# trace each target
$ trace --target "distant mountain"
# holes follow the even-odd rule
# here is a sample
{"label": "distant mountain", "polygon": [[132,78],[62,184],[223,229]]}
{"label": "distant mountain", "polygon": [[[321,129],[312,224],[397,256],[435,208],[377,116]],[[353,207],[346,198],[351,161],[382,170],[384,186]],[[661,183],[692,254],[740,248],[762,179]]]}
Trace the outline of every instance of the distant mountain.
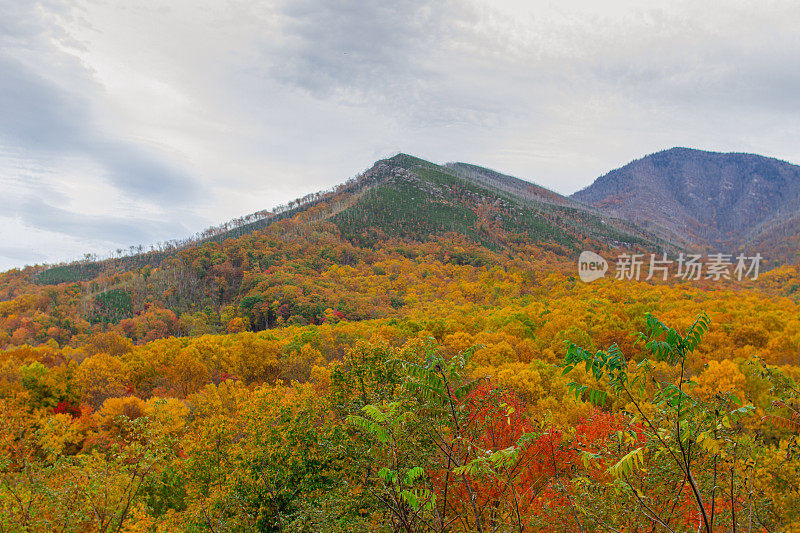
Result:
{"label": "distant mountain", "polygon": [[597,179],[592,185],[572,195],[572,199],[602,210],[610,215],[622,218],[653,232],[678,245],[728,251],[743,249],[766,251],[772,259],[797,259],[800,230],[800,167],[780,160],[746,153],[719,153],[683,148],[672,148],[634,161]]}
{"label": "distant mountain", "polygon": [[241,217],[182,240],[176,240],[146,251],[141,247],[130,247],[133,253],[100,260],[89,258],[85,261],[55,266],[40,271],[35,278],[38,283],[49,284],[90,280],[112,271],[124,271],[162,264],[183,250],[210,242],[222,242],[281,227],[334,228],[338,236],[362,248],[389,241],[426,242],[447,235],[458,235],[480,245],[499,250],[515,242],[525,241],[568,255],[583,249],[622,245],[654,249],[665,245],[663,240],[627,221],[607,214],[529,182],[478,166],[464,163],[452,163],[442,166],[405,154],[378,161],[356,177],[328,190],[310,194],[282,206]]}
{"label": "distant mountain", "polygon": [[769,260],[800,262],[800,166],[752,154],[710,152],[676,147],[637,160],[597,179],[592,185],[568,198],[530,182],[486,168],[461,162],[438,165],[403,153],[380,161],[357,176],[329,190],[309,194],[282,206],[244,216],[186,238],[149,248],[132,246],[129,253],[36,269],[35,282],[46,285],[91,280],[108,274],[162,265],[183,251],[204,244],[242,238],[254,233],[302,228],[329,231],[359,247],[366,248],[385,242],[425,242],[447,235],[457,235],[497,251],[522,241],[569,255],[581,250],[620,246],[656,250],[695,248],[730,252],[759,250]]}

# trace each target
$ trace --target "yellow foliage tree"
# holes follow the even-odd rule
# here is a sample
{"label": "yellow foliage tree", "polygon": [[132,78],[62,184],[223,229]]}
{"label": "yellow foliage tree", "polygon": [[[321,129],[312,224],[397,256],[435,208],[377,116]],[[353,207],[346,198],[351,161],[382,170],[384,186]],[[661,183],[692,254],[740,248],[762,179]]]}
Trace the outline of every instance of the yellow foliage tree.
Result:
{"label": "yellow foliage tree", "polygon": [[126,388],[126,372],[125,367],[120,359],[105,353],[99,353],[84,360],[75,372],[75,382],[85,400],[96,408],[109,398],[122,395]]}
{"label": "yellow foliage tree", "polygon": [[726,359],[721,361],[712,360],[708,362],[708,367],[696,378],[697,386],[693,391],[699,399],[707,399],[718,393],[724,393],[734,391],[743,391],[746,380],[739,367],[735,362]]}

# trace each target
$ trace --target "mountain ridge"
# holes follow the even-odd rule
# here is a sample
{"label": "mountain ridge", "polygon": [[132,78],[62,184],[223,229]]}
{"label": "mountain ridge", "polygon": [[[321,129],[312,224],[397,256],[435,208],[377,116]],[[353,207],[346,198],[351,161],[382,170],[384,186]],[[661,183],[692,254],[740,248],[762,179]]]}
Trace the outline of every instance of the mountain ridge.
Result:
{"label": "mountain ridge", "polygon": [[[309,194],[271,210],[263,210],[208,229],[192,238],[168,243],[160,249],[112,258],[115,268],[140,268],[146,264],[156,265],[178,251],[209,242],[220,242],[266,229],[285,220],[315,225],[331,224],[343,238],[361,246],[369,246],[383,240],[409,240],[422,242],[452,233],[462,235],[479,244],[495,248],[506,247],[510,240],[522,238],[532,242],[564,245],[576,252],[587,241],[596,246],[608,244],[660,246],[659,239],[624,220],[611,217],[533,183],[475,165],[460,163],[440,165],[403,153],[376,161],[372,166],[355,177],[327,190]],[[97,264],[103,262],[85,260],[48,268],[36,276],[39,281],[48,284],[90,279],[98,274]]]}
{"label": "mountain ridge", "polygon": [[777,255],[790,257],[800,229],[800,166],[774,158],[740,152],[714,152],[682,147],[676,147],[645,156],[607,173],[585,188],[573,194],[571,198],[644,227],[679,245],[721,251],[763,247],[777,249]]}
{"label": "mountain ridge", "polygon": [[[131,247],[131,254],[112,258],[119,268],[155,265],[177,251],[208,242],[220,242],[265,229],[283,220],[301,219],[308,224],[332,223],[343,237],[364,247],[383,239],[424,240],[450,232],[458,233],[487,246],[505,246],[502,240],[522,234],[536,242],[561,244],[572,248],[595,241],[610,245],[642,245],[652,249],[663,247],[734,251],[746,247],[777,251],[775,257],[794,259],[792,251],[800,231],[800,167],[785,161],[742,152],[713,152],[684,147],[675,147],[641,157],[596,179],[591,185],[567,197],[538,184],[470,163],[452,162],[439,165],[403,152],[380,160],[356,176],[332,188],[307,195],[280,206],[234,219],[184,239],[173,241],[145,252],[142,247]],[[46,267],[36,278],[47,284],[93,278],[104,261],[86,260]],[[724,212],[745,206],[738,215]],[[722,183],[714,189],[714,179]]]}

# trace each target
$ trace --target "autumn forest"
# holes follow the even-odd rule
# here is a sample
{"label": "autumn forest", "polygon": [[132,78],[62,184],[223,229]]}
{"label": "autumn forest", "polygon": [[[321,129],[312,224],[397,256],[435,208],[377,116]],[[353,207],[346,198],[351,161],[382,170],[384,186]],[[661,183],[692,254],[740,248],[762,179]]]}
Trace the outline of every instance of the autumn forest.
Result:
{"label": "autumn forest", "polygon": [[0,274],[0,532],[471,532],[800,532],[800,270],[790,262],[770,261],[756,280],[631,280],[608,277],[587,284],[577,278],[576,259],[581,250],[675,251],[673,244],[621,220],[609,220],[523,184],[483,174],[477,179],[406,156],[397,156],[338,188],[169,246],[46,267],[27,267]]}

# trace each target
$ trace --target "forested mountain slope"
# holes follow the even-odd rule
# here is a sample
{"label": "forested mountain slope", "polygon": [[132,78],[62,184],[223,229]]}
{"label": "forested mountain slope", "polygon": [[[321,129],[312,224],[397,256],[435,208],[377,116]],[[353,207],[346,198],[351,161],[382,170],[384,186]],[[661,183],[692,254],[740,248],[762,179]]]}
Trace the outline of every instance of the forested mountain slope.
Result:
{"label": "forested mountain slope", "polygon": [[380,173],[383,179],[373,181],[358,202],[331,219],[345,238],[367,245],[380,240],[397,239],[421,242],[449,233],[461,235],[477,243],[496,248],[506,245],[510,238],[534,243],[557,243],[576,250],[578,244],[589,241],[630,245],[635,244],[657,247],[659,240],[631,224],[601,215],[553,192],[524,181],[474,166],[461,164],[441,166],[404,154],[379,162],[365,174]]}
{"label": "forested mountain slope", "polygon": [[800,271],[791,265],[774,268],[754,280],[635,280],[607,278],[584,284],[576,275],[576,254],[586,247],[606,254],[656,250],[660,243],[635,227],[515,178],[463,163],[444,167],[402,154],[380,162],[346,184],[234,222],[157,250],[43,270],[32,267],[0,274],[0,531],[248,533],[318,532],[403,533],[643,531],[796,531],[800,522],[800,408]]}
{"label": "forested mountain slope", "polygon": [[459,235],[473,242],[498,250],[514,240],[540,244],[558,244],[576,252],[582,245],[637,245],[655,249],[666,245],[663,240],[631,223],[605,214],[531,183],[476,166],[459,163],[442,166],[405,154],[379,161],[356,177],[328,190],[310,194],[281,206],[251,214],[209,229],[192,237],[167,243],[148,251],[132,246],[129,253],[105,261],[87,260],[48,268],[36,275],[34,281],[44,284],[91,280],[102,272],[120,271],[158,265],[182,250],[209,242],[220,242],[264,230],[281,221],[290,219],[308,226],[330,221],[337,227],[341,236],[359,246],[367,246],[386,241],[424,242],[446,234]]}
{"label": "forested mountain slope", "polygon": [[598,208],[612,215],[624,218],[679,244],[731,252],[743,248],[761,250],[771,258],[797,261],[800,247],[800,166],[758,155],[739,153],[719,153],[683,148],[672,148],[634,161],[597,179],[592,185],[572,195],[573,199]]}
{"label": "forested mountain slope", "polygon": [[629,224],[601,216],[545,189],[477,167],[444,167],[403,154],[376,163],[360,175],[331,190],[309,195],[271,211],[264,211],[205,232],[194,239],[169,244],[159,249],[116,257],[103,261],[83,261],[44,269],[30,268],[3,274],[0,289],[0,348],[54,341],[64,344],[96,330],[114,330],[137,342],[177,334],[269,329],[285,323],[322,323],[329,308],[345,319],[357,320],[394,315],[404,304],[404,290],[388,290],[376,301],[359,290],[343,289],[315,277],[314,273],[337,265],[349,268],[362,263],[373,264],[380,249],[399,257],[431,256],[448,264],[481,267],[501,264],[513,257],[547,257],[552,268],[566,268],[582,249],[606,250],[616,245],[650,250],[658,246],[654,239]]}

